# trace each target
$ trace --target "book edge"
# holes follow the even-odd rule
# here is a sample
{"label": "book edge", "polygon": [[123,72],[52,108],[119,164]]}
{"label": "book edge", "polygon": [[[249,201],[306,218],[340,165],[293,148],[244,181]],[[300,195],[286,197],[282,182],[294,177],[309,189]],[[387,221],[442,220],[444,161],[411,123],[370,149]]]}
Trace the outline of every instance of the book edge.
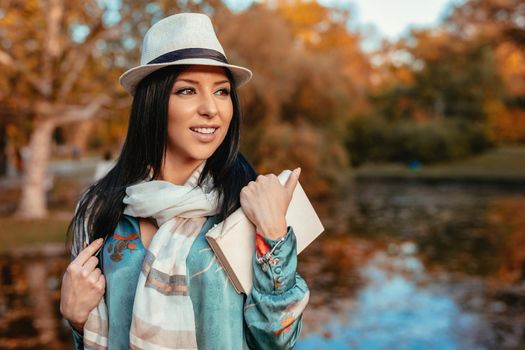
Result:
{"label": "book edge", "polygon": [[219,245],[216,241],[216,238],[212,236],[205,236],[212,250],[215,254],[219,260],[223,267],[226,273],[233,285],[237,293],[240,294],[242,293],[247,294],[243,287],[237,276],[234,272],[228,260],[224,255]]}

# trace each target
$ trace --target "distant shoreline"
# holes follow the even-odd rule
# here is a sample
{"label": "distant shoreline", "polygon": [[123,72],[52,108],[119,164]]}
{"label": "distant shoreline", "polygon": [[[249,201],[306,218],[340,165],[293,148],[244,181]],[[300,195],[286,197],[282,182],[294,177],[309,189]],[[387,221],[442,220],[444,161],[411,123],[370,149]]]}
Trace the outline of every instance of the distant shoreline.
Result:
{"label": "distant shoreline", "polygon": [[358,181],[381,181],[404,182],[443,183],[484,184],[525,187],[525,147],[508,147],[504,148],[497,148],[485,153],[465,160],[448,163],[435,164],[427,165],[423,164],[417,169],[412,170],[406,165],[395,163],[367,164],[353,170],[353,177]]}
{"label": "distant shoreline", "polygon": [[525,178],[510,178],[497,177],[465,176],[461,177],[457,176],[438,176],[440,177],[422,175],[412,176],[377,174],[372,175],[371,174],[354,176],[355,182],[368,182],[395,183],[439,185],[440,184],[455,184],[465,186],[480,186],[485,185],[493,187],[500,187],[516,189],[525,191]]}

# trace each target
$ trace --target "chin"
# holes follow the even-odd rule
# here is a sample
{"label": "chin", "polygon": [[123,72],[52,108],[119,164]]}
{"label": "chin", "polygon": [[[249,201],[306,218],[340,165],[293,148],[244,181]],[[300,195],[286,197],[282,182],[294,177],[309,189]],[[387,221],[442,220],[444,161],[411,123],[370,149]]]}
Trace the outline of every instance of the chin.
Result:
{"label": "chin", "polygon": [[212,150],[214,151],[202,152],[201,152],[192,155],[192,158],[196,160],[204,161],[208,159],[215,153],[216,149]]}
{"label": "chin", "polygon": [[203,149],[197,149],[194,155],[196,159],[205,160],[209,158],[216,152],[220,145],[219,143],[218,145],[211,147],[203,147]]}

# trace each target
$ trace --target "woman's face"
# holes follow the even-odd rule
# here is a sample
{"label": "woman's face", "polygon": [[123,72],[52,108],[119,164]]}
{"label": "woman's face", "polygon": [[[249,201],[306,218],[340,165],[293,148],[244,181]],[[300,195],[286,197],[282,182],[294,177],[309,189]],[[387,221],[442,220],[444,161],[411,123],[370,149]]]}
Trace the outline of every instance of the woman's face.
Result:
{"label": "woman's face", "polygon": [[167,151],[170,159],[180,164],[197,163],[210,157],[220,145],[226,136],[233,113],[233,106],[230,94],[231,85],[222,67],[192,65],[181,72],[177,77],[172,89],[169,101],[168,114],[168,144]]}

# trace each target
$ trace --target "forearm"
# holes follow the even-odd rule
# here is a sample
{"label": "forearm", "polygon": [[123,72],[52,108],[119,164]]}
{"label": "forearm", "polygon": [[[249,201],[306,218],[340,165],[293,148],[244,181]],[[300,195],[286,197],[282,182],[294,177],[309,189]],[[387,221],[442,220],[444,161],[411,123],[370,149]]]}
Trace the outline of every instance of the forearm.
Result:
{"label": "forearm", "polygon": [[[281,245],[273,251],[271,262],[267,267],[259,264],[256,257],[253,262],[254,282],[253,288],[247,297],[244,314],[248,330],[247,335],[247,341],[253,347],[259,349],[289,349],[294,346],[299,336],[302,323],[301,319],[302,313],[308,302],[309,292],[306,283],[296,271],[297,260],[295,236],[290,226]],[[264,242],[268,244],[267,249],[271,249],[277,244],[276,240],[265,239]],[[262,242],[260,242],[256,256],[264,253],[260,246]]]}

